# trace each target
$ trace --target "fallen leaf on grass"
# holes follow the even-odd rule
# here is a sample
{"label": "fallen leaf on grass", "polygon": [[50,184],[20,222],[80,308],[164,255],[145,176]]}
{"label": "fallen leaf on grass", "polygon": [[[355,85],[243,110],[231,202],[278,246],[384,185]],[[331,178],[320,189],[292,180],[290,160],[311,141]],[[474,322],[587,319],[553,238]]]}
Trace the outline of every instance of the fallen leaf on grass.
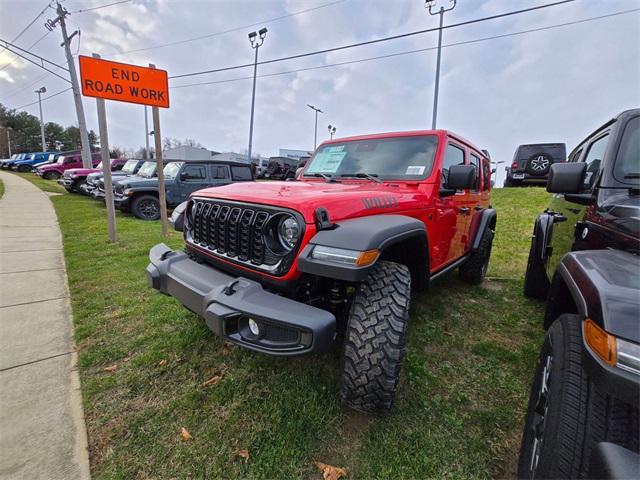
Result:
{"label": "fallen leaf on grass", "polygon": [[158,366],[163,366],[167,364],[167,360],[164,359],[162,360],[158,363]]}
{"label": "fallen leaf on grass", "polygon": [[204,387],[212,386],[217,384],[223,379],[226,374],[228,368],[225,364],[221,368],[220,373],[216,375],[205,381],[202,385]]}
{"label": "fallen leaf on grass", "polygon": [[317,461],[316,460],[315,464],[318,469],[322,472],[324,480],[339,480],[339,479],[347,476],[348,472],[347,468],[342,468],[333,466]]}
{"label": "fallen leaf on grass", "polygon": [[232,352],[233,345],[231,342],[227,341],[223,341],[222,349],[222,353],[223,355],[227,355]]}
{"label": "fallen leaf on grass", "polygon": [[112,372],[116,371],[116,370],[118,366],[117,364],[113,364],[113,365],[106,367],[102,370],[105,372]]}
{"label": "fallen leaf on grass", "polygon": [[127,358],[126,356],[123,360],[123,362],[127,363],[126,362],[130,361],[133,356],[133,353],[130,352],[127,356]]}
{"label": "fallen leaf on grass", "polygon": [[245,463],[247,463],[250,457],[250,455],[247,449],[245,449],[238,451],[236,454],[236,456],[241,457],[243,458]]}
{"label": "fallen leaf on grass", "polygon": [[183,440],[187,441],[193,439],[193,438],[189,431],[184,427],[182,427],[181,430],[180,435]]}

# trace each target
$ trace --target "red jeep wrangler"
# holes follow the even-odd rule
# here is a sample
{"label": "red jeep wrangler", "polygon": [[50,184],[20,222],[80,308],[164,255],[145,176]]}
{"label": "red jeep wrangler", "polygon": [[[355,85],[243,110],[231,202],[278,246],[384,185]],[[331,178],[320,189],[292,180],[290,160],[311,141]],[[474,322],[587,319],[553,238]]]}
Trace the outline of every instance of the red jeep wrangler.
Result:
{"label": "red jeep wrangler", "polygon": [[244,183],[197,191],[173,214],[177,229],[184,230],[186,253],[174,251],[162,243],[151,248],[147,274],[150,286],[179,300],[187,308],[203,317],[212,332],[247,349],[278,356],[291,356],[327,350],[338,340],[344,343],[339,397],[350,407],[364,412],[385,412],[392,408],[404,354],[411,288],[425,288],[430,281],[458,267],[461,278],[471,283],[481,283],[488,265],[497,217],[490,205],[490,162],[487,153],[452,132],[436,130],[380,134],[331,140],[320,145],[299,177],[301,181],[285,182]]}

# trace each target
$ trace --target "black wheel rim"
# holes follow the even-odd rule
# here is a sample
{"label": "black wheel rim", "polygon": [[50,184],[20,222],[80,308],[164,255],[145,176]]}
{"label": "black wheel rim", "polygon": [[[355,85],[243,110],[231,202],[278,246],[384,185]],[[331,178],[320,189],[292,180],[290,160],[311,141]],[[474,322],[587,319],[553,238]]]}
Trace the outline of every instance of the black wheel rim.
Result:
{"label": "black wheel rim", "polygon": [[545,430],[547,414],[549,404],[550,384],[550,378],[553,361],[553,357],[549,353],[544,360],[544,365],[540,372],[540,383],[536,403],[533,410],[533,420],[531,424],[531,428],[533,435],[533,442],[529,466],[530,478],[534,478],[539,463]]}
{"label": "black wheel rim", "polygon": [[159,209],[158,203],[152,200],[143,200],[138,204],[138,209],[141,216],[148,219],[153,219],[157,217]]}

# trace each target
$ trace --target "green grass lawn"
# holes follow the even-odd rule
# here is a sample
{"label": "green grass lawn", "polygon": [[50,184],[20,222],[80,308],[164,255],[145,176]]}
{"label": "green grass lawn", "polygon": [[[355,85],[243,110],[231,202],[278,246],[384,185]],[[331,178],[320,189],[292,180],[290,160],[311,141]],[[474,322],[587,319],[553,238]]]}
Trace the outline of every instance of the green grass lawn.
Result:
{"label": "green grass lawn", "polygon": [[4,194],[5,188],[4,189],[4,184],[0,179],[0,200]]}
{"label": "green grass lawn", "polygon": [[[203,321],[171,299],[147,288],[145,274],[148,248],[161,241],[159,225],[117,214],[118,243],[108,244],[104,205],[82,196],[66,194],[52,197],[62,228],[76,330],[84,404],[90,448],[92,474],[99,478],[179,478],[194,477],[321,478],[314,465],[315,460],[349,469],[349,478],[483,478],[512,476],[517,457],[528,388],[538,346],[542,339],[542,305],[523,298],[521,289],[532,224],[536,214],[544,209],[548,196],[541,188],[494,190],[492,200],[498,212],[498,226],[488,280],[475,288],[461,282],[452,273],[413,299],[408,347],[395,414],[385,417],[370,417],[342,408],[337,400],[339,352],[296,359],[276,359],[227,346],[207,329]],[[183,243],[175,231],[165,243],[177,248]],[[251,457],[246,463],[237,453],[246,449]],[[179,435],[184,426],[193,437],[185,440]],[[222,377],[213,385],[202,385],[214,376]]]}

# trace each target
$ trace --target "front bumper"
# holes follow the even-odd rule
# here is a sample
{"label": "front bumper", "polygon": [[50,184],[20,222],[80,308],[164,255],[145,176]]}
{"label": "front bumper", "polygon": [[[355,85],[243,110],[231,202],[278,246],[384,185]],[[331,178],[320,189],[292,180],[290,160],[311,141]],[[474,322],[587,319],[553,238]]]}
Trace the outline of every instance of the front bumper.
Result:
{"label": "front bumper", "polygon": [[67,189],[71,189],[73,186],[75,182],[75,180],[67,177],[62,177],[56,182],[61,185]]}
{"label": "front bumper", "polygon": [[[149,286],[179,300],[185,307],[204,318],[208,328],[219,336],[248,349],[276,356],[291,356],[324,351],[332,346],[336,323],[334,315],[330,312],[265,291],[259,283],[242,277],[233,277],[213,268],[193,261],[185,253],[174,251],[163,244],[158,244],[151,249],[149,256],[151,262],[146,269]],[[255,336],[247,326],[250,318],[260,325],[260,333]]]}
{"label": "front bumper", "polygon": [[[114,203],[115,207],[121,210],[125,209],[125,210],[129,208],[130,204],[130,197],[123,195],[114,194]],[[105,196],[103,195],[100,197],[95,197],[98,198],[102,198]]]}

